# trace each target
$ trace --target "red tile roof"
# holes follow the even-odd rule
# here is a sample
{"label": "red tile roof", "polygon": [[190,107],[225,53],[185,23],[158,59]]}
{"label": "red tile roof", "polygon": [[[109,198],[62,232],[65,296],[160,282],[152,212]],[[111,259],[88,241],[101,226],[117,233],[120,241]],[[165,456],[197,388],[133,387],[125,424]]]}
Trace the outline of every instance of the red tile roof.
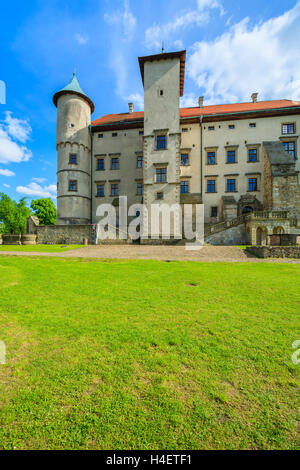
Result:
{"label": "red tile roof", "polygon": [[[213,117],[217,115],[241,113],[246,112],[264,111],[286,108],[299,107],[300,111],[300,101],[284,100],[263,101],[255,103],[251,102],[243,103],[204,106],[203,108],[196,107],[188,108],[180,108],[180,118],[198,117],[201,115]],[[113,114],[106,115],[92,122],[92,126],[98,126],[117,123],[129,123],[136,120],[142,120],[144,117],[144,112],[140,110],[140,112]]]}

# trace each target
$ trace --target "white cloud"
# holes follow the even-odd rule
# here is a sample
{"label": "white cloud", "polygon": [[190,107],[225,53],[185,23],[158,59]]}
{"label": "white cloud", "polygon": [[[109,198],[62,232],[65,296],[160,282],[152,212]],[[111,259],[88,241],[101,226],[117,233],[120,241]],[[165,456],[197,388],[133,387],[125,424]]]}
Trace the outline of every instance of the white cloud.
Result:
{"label": "white cloud", "polygon": [[231,27],[229,31],[210,42],[201,41],[194,44],[187,65],[187,73],[205,93],[206,101],[210,103],[231,102],[242,100],[250,101],[251,92],[259,92],[261,99],[287,98],[300,99],[300,51],[299,47],[300,35],[299,23],[300,17],[300,1],[295,7],[280,16],[251,27],[249,17]]}
{"label": "white cloud", "polygon": [[42,177],[41,178],[35,177],[36,178],[32,178],[32,181],[39,183],[42,183],[47,181],[47,179]]}
{"label": "white cloud", "polygon": [[12,177],[10,176],[15,176],[15,173],[7,169],[0,169],[0,175],[5,176]]}
{"label": "white cloud", "polygon": [[76,35],[75,33],[75,38],[76,42],[80,45],[86,45],[88,43],[89,39],[89,37],[85,35],[78,33]]}
{"label": "white cloud", "polygon": [[123,6],[123,10],[115,11],[111,13],[107,13],[104,15],[104,19],[110,26],[114,25],[122,28],[122,32],[125,40],[131,40],[135,31],[136,25],[136,19],[130,9],[129,0],[124,0]]}
{"label": "white cloud", "polygon": [[7,111],[5,114],[5,119],[0,122],[0,163],[6,163],[13,162],[17,163],[27,161],[32,157],[32,153],[25,145],[21,145],[19,142],[23,144],[30,138],[31,128],[28,121],[15,118],[13,118],[11,112]]}
{"label": "white cloud", "polygon": [[31,182],[26,186],[17,186],[16,189],[17,192],[25,195],[43,197],[47,198],[48,197],[55,199],[56,197],[57,188],[55,184],[43,187],[35,182]]}
{"label": "white cloud", "polygon": [[0,123],[0,163],[7,163],[12,162],[19,163],[24,161],[28,161],[32,156],[32,152],[25,146],[19,144],[13,141],[6,131],[4,131]]}
{"label": "white cloud", "polygon": [[[173,34],[178,33],[179,30],[184,30],[193,25],[202,26],[208,23],[210,19],[210,9],[219,9],[221,15],[224,11],[221,2],[218,0],[197,0],[197,3],[194,9],[185,11],[175,16],[172,21],[164,24],[155,24],[147,29],[145,33],[145,37],[146,47],[150,49],[155,48],[157,49],[161,47],[163,41],[169,41]],[[177,42],[182,41],[177,38]]]}
{"label": "white cloud", "polygon": [[8,184],[5,184],[4,182],[3,186],[7,188],[8,188],[12,187]]}
{"label": "white cloud", "polygon": [[180,100],[180,106],[186,108],[190,107],[194,107],[198,106],[198,97],[193,93],[186,93]]}
{"label": "white cloud", "polygon": [[20,141],[22,143],[26,143],[28,140],[30,136],[32,130],[30,125],[27,120],[22,120],[17,118],[13,118],[11,113],[10,111],[6,111],[5,116],[5,118],[3,122],[6,130],[8,134],[16,140]]}

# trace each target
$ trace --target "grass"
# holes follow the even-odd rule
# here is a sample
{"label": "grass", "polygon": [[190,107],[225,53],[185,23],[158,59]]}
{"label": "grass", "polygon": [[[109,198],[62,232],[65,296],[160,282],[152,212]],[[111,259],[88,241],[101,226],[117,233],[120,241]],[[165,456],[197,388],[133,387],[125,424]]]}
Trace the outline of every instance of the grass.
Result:
{"label": "grass", "polygon": [[299,338],[300,266],[289,264],[163,262],[155,261],[104,261],[51,258],[18,258],[0,257],[0,337],[7,345],[7,365],[0,365],[0,449],[296,449],[300,440],[297,432],[299,397],[298,367],[291,362],[292,342]]}
{"label": "grass", "polygon": [[39,245],[0,245],[0,251],[5,251],[38,252],[63,252],[65,251],[83,247],[85,245],[45,245],[41,244]]}

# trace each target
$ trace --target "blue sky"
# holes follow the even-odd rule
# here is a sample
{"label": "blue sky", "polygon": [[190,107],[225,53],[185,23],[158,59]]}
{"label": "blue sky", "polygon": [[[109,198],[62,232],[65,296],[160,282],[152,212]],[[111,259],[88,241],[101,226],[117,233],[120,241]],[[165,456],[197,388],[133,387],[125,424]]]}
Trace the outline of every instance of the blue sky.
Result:
{"label": "blue sky", "polygon": [[110,0],[25,0],[16,0],[12,2],[0,2],[0,79],[6,83],[6,104],[0,104],[0,191],[8,194],[16,200],[25,195],[28,199],[51,196],[55,202],[56,180],[56,152],[55,148],[56,110],[52,102],[52,95],[68,83],[75,67],[80,85],[96,104],[93,120],[104,114],[127,111],[127,101],[134,101],[136,111],[142,108],[143,93],[137,57],[159,52],[163,40],[167,51],[187,49],[185,92],[181,106],[196,106],[198,95],[205,95],[205,104],[248,101],[252,92],[258,91],[260,99],[276,99],[281,98],[300,99],[300,2],[295,0],[250,0]]}

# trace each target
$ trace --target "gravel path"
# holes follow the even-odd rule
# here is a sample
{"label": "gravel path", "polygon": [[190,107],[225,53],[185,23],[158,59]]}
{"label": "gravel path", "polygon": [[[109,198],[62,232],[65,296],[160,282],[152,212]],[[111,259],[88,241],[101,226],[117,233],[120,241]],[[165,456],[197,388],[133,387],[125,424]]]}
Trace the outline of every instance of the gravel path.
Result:
{"label": "gravel path", "polygon": [[247,255],[244,251],[237,247],[233,246],[203,246],[200,250],[192,251],[188,250],[183,246],[154,246],[132,245],[105,245],[101,246],[89,246],[59,253],[33,252],[23,252],[1,251],[0,255],[7,256],[7,255],[20,256],[40,256],[69,258],[74,257],[85,258],[108,259],[150,259],[168,261],[174,261],[178,260],[187,261],[218,262],[255,262],[259,263],[263,262],[272,263],[277,262],[295,264],[300,264],[300,260],[290,259],[260,259]]}

